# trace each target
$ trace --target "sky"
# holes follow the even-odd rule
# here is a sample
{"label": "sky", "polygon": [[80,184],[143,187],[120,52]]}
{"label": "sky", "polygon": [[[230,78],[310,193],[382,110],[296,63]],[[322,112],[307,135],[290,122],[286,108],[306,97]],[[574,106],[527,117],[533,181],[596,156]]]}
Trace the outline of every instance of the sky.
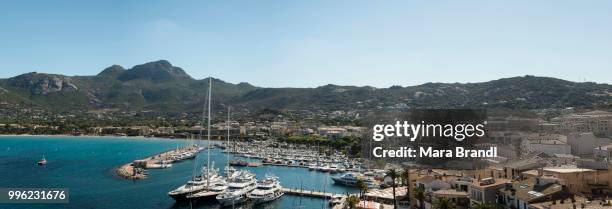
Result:
{"label": "sky", "polygon": [[612,1],[601,0],[585,1],[544,0],[488,1],[359,1],[302,0],[220,1],[154,1],[150,0],[134,1],[21,1],[3,1],[0,7],[0,78],[6,78],[33,71],[69,75],[95,75],[110,65],[117,64],[129,69],[135,65],[162,59],[182,68],[193,77],[199,79],[211,76],[233,83],[246,82],[263,87],[314,87],[328,84],[385,87],[395,85],[408,86],[431,82],[480,82],[508,77],[528,75],[553,77],[574,81],[591,81],[601,83],[612,83]]}

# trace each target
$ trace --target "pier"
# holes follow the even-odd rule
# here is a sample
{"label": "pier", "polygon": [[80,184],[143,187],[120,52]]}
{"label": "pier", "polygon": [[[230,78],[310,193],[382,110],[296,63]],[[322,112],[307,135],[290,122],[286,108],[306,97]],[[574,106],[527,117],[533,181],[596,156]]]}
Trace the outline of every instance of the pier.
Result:
{"label": "pier", "polygon": [[326,199],[330,199],[335,196],[341,196],[345,197],[347,195],[338,194],[327,192],[322,192],[306,190],[300,189],[284,188],[282,189],[285,194],[301,196],[309,197],[322,198]]}
{"label": "pier", "polygon": [[189,159],[193,159],[198,153],[204,149],[204,148],[198,146],[190,145],[180,148],[172,149],[167,151],[150,156],[143,159],[135,160],[132,162],[123,165],[116,169],[115,168],[115,173],[121,177],[134,180],[143,179],[147,177],[146,169],[159,169],[171,167],[173,163]]}
{"label": "pier", "polygon": [[338,194],[327,192],[323,192],[307,190],[302,189],[282,188],[282,190],[285,194],[289,195],[304,196],[306,197],[321,198],[329,200],[333,198],[333,197],[337,197],[340,196],[341,198],[341,203],[333,206],[332,208],[335,209],[340,209],[344,207],[344,203],[347,196],[342,194]]}

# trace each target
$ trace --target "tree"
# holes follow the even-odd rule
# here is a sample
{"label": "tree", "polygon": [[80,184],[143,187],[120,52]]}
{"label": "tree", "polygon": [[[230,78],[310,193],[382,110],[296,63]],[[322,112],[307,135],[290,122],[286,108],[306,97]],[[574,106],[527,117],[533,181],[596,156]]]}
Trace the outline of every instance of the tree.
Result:
{"label": "tree", "polygon": [[406,187],[406,196],[409,197],[410,197],[410,188],[411,184],[410,177],[410,168],[408,167],[406,167],[402,170],[401,175],[401,176],[403,183]]}
{"label": "tree", "polygon": [[359,193],[364,202],[364,206],[366,202],[365,202],[366,200],[364,196],[368,191],[368,186],[362,179],[358,179],[356,183],[356,186],[359,188],[360,192],[361,193]]}
{"label": "tree", "polygon": [[447,198],[445,197],[439,197],[441,198],[437,198],[433,205],[433,208],[436,209],[454,209],[456,208],[454,203]]}
{"label": "tree", "polygon": [[345,202],[344,209],[357,209],[357,205],[359,201],[359,200],[356,196],[352,195],[349,195],[345,200]]}
{"label": "tree", "polygon": [[399,176],[399,174],[395,168],[390,168],[392,169],[387,170],[386,175],[387,177],[391,178],[392,182],[393,200],[394,209],[398,208],[397,207],[396,194],[396,186],[397,186],[395,181]]}
{"label": "tree", "polygon": [[474,209],[494,209],[497,207],[493,204],[489,203],[476,203],[471,207]]}
{"label": "tree", "polygon": [[419,201],[419,208],[424,209],[424,206],[425,192],[423,188],[418,187],[413,190],[413,192],[414,198]]}

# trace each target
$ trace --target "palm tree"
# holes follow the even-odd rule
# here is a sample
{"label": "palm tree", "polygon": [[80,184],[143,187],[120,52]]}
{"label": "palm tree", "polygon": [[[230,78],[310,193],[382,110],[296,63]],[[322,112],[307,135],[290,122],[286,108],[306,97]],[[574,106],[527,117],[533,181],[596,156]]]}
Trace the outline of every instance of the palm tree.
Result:
{"label": "palm tree", "polygon": [[433,207],[435,209],[455,209],[455,204],[447,198],[445,197],[439,197],[441,198],[436,198],[438,199],[434,202]]}
{"label": "palm tree", "polygon": [[363,192],[364,182],[362,179],[357,179],[356,184],[356,186],[359,190],[359,196],[362,196]]}
{"label": "palm tree", "polygon": [[409,197],[410,197],[410,188],[411,184],[410,177],[410,169],[409,167],[405,167],[402,171],[401,173],[401,177],[405,186],[406,186],[406,196]]}
{"label": "palm tree", "polygon": [[425,192],[423,188],[418,187],[413,190],[413,192],[414,198],[418,200],[419,202],[419,208],[424,209],[424,206]]}
{"label": "palm tree", "polygon": [[345,202],[344,209],[357,209],[357,205],[359,201],[359,200],[356,196],[352,195],[349,195],[345,200]]}
{"label": "palm tree", "polygon": [[364,196],[368,191],[368,186],[362,179],[358,179],[356,183],[356,186],[359,188],[360,192],[361,193],[359,193],[364,202],[364,206],[366,201],[366,200]]}
{"label": "palm tree", "polygon": [[494,209],[497,207],[493,204],[489,203],[477,203],[473,204],[472,208],[475,209]]}
{"label": "palm tree", "polygon": [[399,174],[395,168],[392,168],[388,170],[387,169],[386,176],[391,178],[392,182],[393,200],[394,209],[398,208],[397,207],[396,194],[396,184],[395,180],[399,177]]}

